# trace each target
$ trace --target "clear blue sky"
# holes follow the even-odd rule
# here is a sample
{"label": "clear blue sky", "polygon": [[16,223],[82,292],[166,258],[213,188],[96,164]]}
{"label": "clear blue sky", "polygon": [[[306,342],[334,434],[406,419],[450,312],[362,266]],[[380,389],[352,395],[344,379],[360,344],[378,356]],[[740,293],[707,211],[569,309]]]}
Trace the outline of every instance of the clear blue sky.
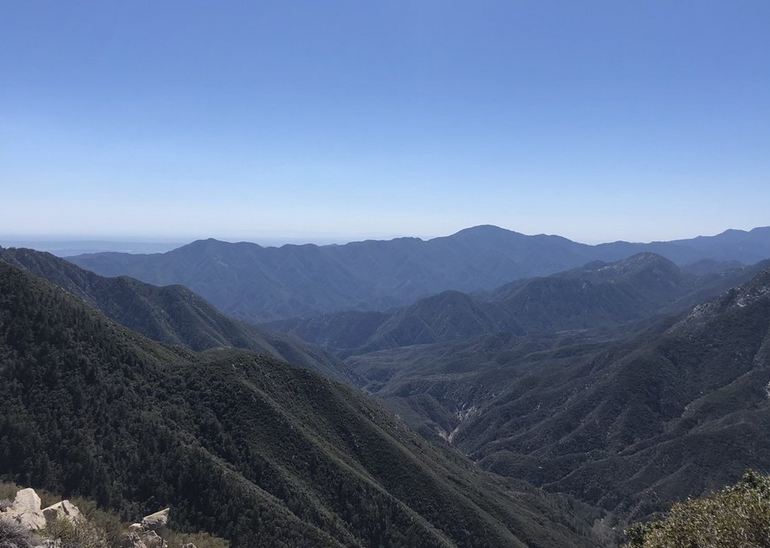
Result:
{"label": "clear blue sky", "polygon": [[486,222],[528,233],[557,233],[583,241],[667,239],[770,224],[770,4],[767,0],[555,1],[241,1],[0,0],[0,234],[116,238],[343,239],[411,234],[431,236]]}

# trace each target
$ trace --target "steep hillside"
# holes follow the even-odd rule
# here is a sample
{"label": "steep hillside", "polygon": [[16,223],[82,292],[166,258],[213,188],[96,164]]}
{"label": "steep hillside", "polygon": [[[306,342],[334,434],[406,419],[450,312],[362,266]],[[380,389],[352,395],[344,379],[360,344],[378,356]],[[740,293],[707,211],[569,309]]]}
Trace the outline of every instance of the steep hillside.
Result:
{"label": "steep hillside", "polygon": [[748,467],[766,469],[770,464],[770,406],[767,389],[770,373],[770,271],[765,271],[748,283],[717,300],[694,308],[687,316],[669,327],[664,326],[628,343],[612,346],[595,354],[571,360],[567,365],[531,370],[509,386],[458,431],[453,441],[489,469],[527,479],[552,489],[563,490],[604,507],[642,515],[661,508],[664,503],[732,482]]}
{"label": "steep hillside", "polygon": [[622,336],[618,330],[560,334],[527,335],[523,336],[503,333],[483,336],[465,341],[401,347],[348,357],[347,363],[364,381],[363,388],[379,398],[425,437],[453,442],[461,427],[507,390],[526,379],[529,370],[558,371],[576,360],[593,355]]}
{"label": "steep hillside", "polygon": [[487,475],[461,457],[422,440],[366,398],[340,384],[245,351],[213,350],[198,354],[176,347],[164,347],[113,323],[56,286],[0,262],[0,474],[6,479],[63,493],[92,496],[101,504],[133,517],[167,505],[175,507],[172,525],[179,529],[202,529],[229,539],[236,546],[590,546],[594,543],[585,536],[581,505],[549,496],[524,484]]}
{"label": "steep hillside", "polygon": [[184,345],[194,350],[222,347],[244,348],[271,355],[298,366],[313,369],[333,378],[350,380],[350,374],[340,362],[325,352],[292,337],[265,332],[253,326],[228,318],[195,293],[179,285],[158,287],[128,277],[106,278],[80,268],[73,264],[49,254],[27,249],[0,249],[0,261],[22,268],[59,286],[96,308],[115,321],[150,338],[163,343]]}
{"label": "steep hillside", "polygon": [[247,243],[228,243],[215,240],[202,240],[162,254],[136,255],[117,253],[101,253],[71,257],[72,262],[105,276],[127,275],[155,285],[182,284],[201,295],[227,314],[253,322],[263,322],[298,317],[305,318],[342,310],[382,310],[411,303],[420,298],[448,290],[471,292],[491,289],[513,280],[548,275],[579,266],[594,260],[615,261],[643,252],[654,252],[682,266],[702,259],[729,260],[753,263],[770,257],[770,228],[756,229],[750,232],[730,231],[711,237],[644,244],[621,242],[591,246],[574,242],[558,236],[540,235],[530,236],[491,226],[480,226],[463,230],[453,235],[424,241],[417,238],[400,238],[388,241],[366,241],[340,245],[288,245],[276,248]]}
{"label": "steep hillside", "polygon": [[454,291],[448,291],[416,301],[411,305],[382,312],[344,311],[305,319],[297,318],[265,323],[260,326],[267,330],[293,335],[309,343],[321,346],[333,354],[345,358],[353,355],[364,354],[388,348],[462,340],[488,333],[507,332],[523,333],[522,328],[504,312],[496,309],[475,296]]}
{"label": "steep hillside", "polygon": [[569,492],[585,501],[625,515],[640,517],[665,508],[669,502],[735,481],[747,466],[762,470],[770,467],[770,402],[767,389],[770,378],[770,270],[765,270],[743,285],[681,316],[604,330],[532,336],[490,335],[460,342],[403,347],[350,357],[348,363],[367,381],[366,388],[428,437],[442,437],[471,456],[487,469],[528,480],[552,490]]}

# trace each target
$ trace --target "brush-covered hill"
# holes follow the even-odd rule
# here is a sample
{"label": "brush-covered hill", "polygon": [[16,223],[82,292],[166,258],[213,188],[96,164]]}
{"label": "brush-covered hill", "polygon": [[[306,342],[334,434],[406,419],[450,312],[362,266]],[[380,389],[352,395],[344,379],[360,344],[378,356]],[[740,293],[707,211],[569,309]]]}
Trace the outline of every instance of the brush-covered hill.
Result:
{"label": "brush-covered hill", "polygon": [[492,289],[513,280],[544,276],[574,268],[592,261],[616,261],[643,252],[654,252],[682,266],[703,259],[751,263],[770,258],[770,228],[758,228],[749,232],[732,230],[713,237],[641,244],[622,242],[590,246],[552,235],[526,235],[492,226],[476,226],[449,236],[425,240],[417,238],[356,242],[343,245],[287,245],[277,248],[243,242],[231,243],[214,240],[201,240],[165,253],[153,254],[98,253],[71,257],[72,262],[104,276],[127,275],[155,285],[182,284],[199,294],[229,315],[255,323],[294,318],[307,318],[344,310],[382,311],[394,307],[405,306],[421,298],[450,290],[466,293]]}
{"label": "brush-covered hill", "polygon": [[731,268],[720,272],[697,275],[685,272],[672,262],[653,253],[641,253],[614,263],[592,262],[582,267],[547,277],[522,280],[510,283],[490,292],[472,295],[450,291],[423,299],[409,306],[379,313],[350,311],[308,319],[297,319],[271,323],[268,327],[293,334],[309,342],[321,345],[341,355],[358,355],[389,348],[465,340],[484,335],[499,333],[528,334],[556,331],[605,328],[645,319],[661,313],[681,311],[698,301],[715,295],[734,284],[747,279],[754,270],[740,267]]}
{"label": "brush-covered hill", "polygon": [[202,298],[183,286],[177,285],[158,287],[124,276],[113,278],[102,277],[51,254],[23,248],[0,248],[0,261],[26,270],[51,282],[83,300],[113,320],[156,341],[186,346],[194,350],[201,350],[218,347],[232,347],[248,349],[273,356],[298,366],[313,369],[333,378],[350,381],[350,374],[341,362],[326,352],[294,337],[267,332],[242,322],[227,317]]}
{"label": "brush-covered hill", "polygon": [[231,540],[234,546],[587,546],[593,543],[585,534],[585,507],[516,482],[488,475],[460,456],[426,442],[363,395],[314,373],[244,351],[219,349],[199,353],[158,344],[115,323],[60,288],[15,267],[0,262],[0,477],[64,494],[93,497],[99,504],[133,517],[169,505],[175,509],[172,526],[180,530],[204,530]]}
{"label": "brush-covered hill", "polygon": [[307,319],[286,320],[264,324],[266,329],[290,334],[342,356],[372,352],[381,349],[466,339],[488,333],[505,332],[523,333],[522,329],[512,317],[493,303],[485,302],[474,296],[455,291],[447,291],[439,294],[421,299],[412,305],[383,312],[346,311]]}
{"label": "brush-covered hill", "polygon": [[560,364],[551,358],[548,367],[531,368],[458,429],[453,441],[490,470],[530,480],[551,489],[569,492],[586,501],[634,515],[645,515],[673,501],[735,481],[746,468],[767,469],[770,465],[770,407],[767,388],[770,382],[770,271],[764,271],[748,283],[707,304],[697,306],[681,320],[654,329],[637,338]]}
{"label": "brush-covered hill", "polygon": [[511,334],[488,335],[467,341],[397,348],[351,357],[347,363],[367,381],[366,387],[427,436],[443,437],[487,469],[529,481],[555,491],[571,493],[582,500],[625,515],[641,517],[666,508],[668,503],[734,482],[746,468],[767,469],[770,465],[770,398],[770,270],[762,270],[748,282],[680,315],[614,329],[518,336]]}
{"label": "brush-covered hill", "polygon": [[706,496],[679,502],[662,518],[646,523],[635,524],[626,531],[628,543],[623,548],[647,548],[697,546],[722,548],[767,546],[770,535],[770,477],[748,470],[738,483]]}

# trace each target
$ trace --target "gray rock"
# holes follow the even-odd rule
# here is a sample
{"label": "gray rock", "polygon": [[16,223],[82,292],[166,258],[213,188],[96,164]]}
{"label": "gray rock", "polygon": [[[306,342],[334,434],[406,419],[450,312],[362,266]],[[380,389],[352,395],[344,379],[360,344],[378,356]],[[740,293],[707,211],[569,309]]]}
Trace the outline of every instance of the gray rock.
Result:
{"label": "gray rock", "polygon": [[167,544],[156,532],[151,530],[145,532],[140,535],[142,541],[147,548],[167,548]]}
{"label": "gray rock", "polygon": [[41,510],[48,524],[52,523],[59,519],[67,520],[73,523],[76,523],[84,519],[79,509],[68,500],[64,500]]}
{"label": "gray rock", "polygon": [[39,512],[41,511],[41,500],[33,488],[27,488],[17,491],[12,507],[18,511]]}
{"label": "gray rock", "polygon": [[170,508],[167,508],[144,517],[141,523],[144,528],[154,531],[166,526],[169,520]]}
{"label": "gray rock", "polygon": [[41,501],[34,489],[28,488],[18,491],[12,505],[0,513],[0,517],[16,523],[28,530],[34,530],[43,529],[46,525],[46,520],[41,510]]}
{"label": "gray rock", "polygon": [[123,537],[122,548],[168,548],[168,544],[154,531],[143,530],[141,531],[134,531],[130,532]]}
{"label": "gray rock", "polygon": [[14,516],[14,519],[23,527],[31,531],[42,529],[46,527],[46,520],[41,512],[23,512]]}

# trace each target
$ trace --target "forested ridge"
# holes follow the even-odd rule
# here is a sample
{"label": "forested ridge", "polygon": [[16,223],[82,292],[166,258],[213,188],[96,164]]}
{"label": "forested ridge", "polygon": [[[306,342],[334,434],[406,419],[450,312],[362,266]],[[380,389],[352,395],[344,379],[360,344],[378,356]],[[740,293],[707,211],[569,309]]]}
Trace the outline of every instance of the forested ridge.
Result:
{"label": "forested ridge", "polygon": [[73,294],[117,322],[152,339],[163,343],[186,346],[194,350],[203,350],[216,347],[231,347],[242,348],[269,355],[288,362],[295,366],[313,369],[338,380],[350,380],[349,373],[340,361],[318,348],[292,337],[268,332],[226,316],[197,294],[180,285],[156,286],[125,276],[110,278],[97,275],[51,254],[24,248],[0,248],[0,260],[43,278]]}
{"label": "forested ridge", "polygon": [[18,269],[0,263],[0,470],[6,479],[67,494],[85,495],[126,515],[140,515],[168,504],[175,508],[174,525],[180,529],[205,530],[227,538],[237,546],[357,545],[368,546],[539,546],[590,545],[585,518],[597,516],[588,508],[566,498],[548,496],[526,485],[489,476],[458,455],[431,445],[352,389],[273,360],[242,351],[216,350],[200,353],[162,346],[111,322],[59,288]]}

